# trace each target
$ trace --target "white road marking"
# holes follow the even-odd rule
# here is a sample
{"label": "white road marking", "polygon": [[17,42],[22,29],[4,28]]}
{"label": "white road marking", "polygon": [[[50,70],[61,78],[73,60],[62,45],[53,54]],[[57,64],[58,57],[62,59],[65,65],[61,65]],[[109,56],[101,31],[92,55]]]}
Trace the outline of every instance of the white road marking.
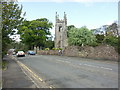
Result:
{"label": "white road marking", "polygon": [[[81,64],[81,63],[78,65],[83,65],[91,67],[100,68],[109,70],[113,70],[110,68],[103,67],[101,66],[102,67],[98,66],[87,64]],[[66,63],[70,63],[72,62],[66,61],[58,60],[57,61]]]}
{"label": "white road marking", "polygon": [[113,70],[111,68],[101,67],[99,67],[104,69]]}
{"label": "white road marking", "polygon": [[100,67],[88,64],[82,64],[84,65],[92,67],[96,67],[98,68]]}
{"label": "white road marking", "polygon": [[83,64],[78,64],[81,65]]}
{"label": "white road marking", "polygon": [[70,63],[72,62],[66,61],[64,62],[69,63]]}
{"label": "white road marking", "polygon": [[88,64],[80,64],[78,65],[83,65],[91,67],[101,68],[104,69],[111,70],[113,69],[109,68],[97,66],[92,65]]}
{"label": "white road marking", "polygon": [[[81,64],[81,63],[78,65],[83,65],[91,67],[100,68],[109,70],[113,70],[110,68],[103,67],[101,66],[102,67],[98,66],[87,64]],[[69,63],[70,64],[72,62],[60,60],[55,60],[59,62],[55,62],[57,63],[60,62]],[[64,60],[68,60],[70,59],[66,59]],[[75,66],[77,65],[72,64]]]}

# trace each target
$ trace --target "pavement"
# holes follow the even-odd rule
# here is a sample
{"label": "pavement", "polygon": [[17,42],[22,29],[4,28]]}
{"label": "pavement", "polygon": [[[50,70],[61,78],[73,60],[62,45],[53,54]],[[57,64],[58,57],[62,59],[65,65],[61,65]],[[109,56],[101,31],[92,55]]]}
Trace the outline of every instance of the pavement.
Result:
{"label": "pavement", "polygon": [[8,61],[7,70],[2,71],[2,78],[3,82],[2,86],[3,90],[5,88],[36,88],[36,85],[31,81],[29,77],[25,75],[25,74],[17,63],[12,59],[8,56],[5,56],[4,60]]}

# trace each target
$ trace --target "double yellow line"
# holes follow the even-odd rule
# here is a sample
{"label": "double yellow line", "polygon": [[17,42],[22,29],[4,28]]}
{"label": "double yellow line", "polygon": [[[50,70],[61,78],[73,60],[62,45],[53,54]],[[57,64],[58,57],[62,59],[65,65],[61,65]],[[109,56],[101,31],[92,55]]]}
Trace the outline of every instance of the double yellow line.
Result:
{"label": "double yellow line", "polygon": [[26,69],[30,72],[31,72],[34,77],[38,79],[42,82],[43,81],[40,77],[30,70],[27,66],[22,63],[18,61],[17,61],[19,64],[20,65],[24,68]]}
{"label": "double yellow line", "polygon": [[[36,79],[41,81],[42,82],[44,81],[36,74],[30,69],[25,65],[19,61],[17,60],[18,59],[12,56],[11,58],[15,60],[22,68],[25,68],[23,69],[29,71],[32,75],[32,77]],[[56,88],[55,87],[51,86],[48,87],[52,89],[52,88]]]}

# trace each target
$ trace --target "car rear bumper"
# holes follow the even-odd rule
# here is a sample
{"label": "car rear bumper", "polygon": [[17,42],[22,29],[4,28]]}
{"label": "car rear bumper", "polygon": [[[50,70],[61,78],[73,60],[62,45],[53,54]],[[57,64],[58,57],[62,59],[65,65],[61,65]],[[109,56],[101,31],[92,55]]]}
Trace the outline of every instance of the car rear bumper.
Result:
{"label": "car rear bumper", "polygon": [[17,55],[17,57],[24,57],[26,55]]}
{"label": "car rear bumper", "polygon": [[31,55],[36,55],[34,54],[28,54]]}

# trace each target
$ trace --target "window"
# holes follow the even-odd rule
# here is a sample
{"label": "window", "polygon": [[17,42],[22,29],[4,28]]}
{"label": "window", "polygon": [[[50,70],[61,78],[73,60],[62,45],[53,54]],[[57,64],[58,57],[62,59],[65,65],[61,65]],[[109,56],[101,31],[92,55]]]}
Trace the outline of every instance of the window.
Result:
{"label": "window", "polygon": [[61,31],[62,27],[63,26],[59,26],[59,33]]}

